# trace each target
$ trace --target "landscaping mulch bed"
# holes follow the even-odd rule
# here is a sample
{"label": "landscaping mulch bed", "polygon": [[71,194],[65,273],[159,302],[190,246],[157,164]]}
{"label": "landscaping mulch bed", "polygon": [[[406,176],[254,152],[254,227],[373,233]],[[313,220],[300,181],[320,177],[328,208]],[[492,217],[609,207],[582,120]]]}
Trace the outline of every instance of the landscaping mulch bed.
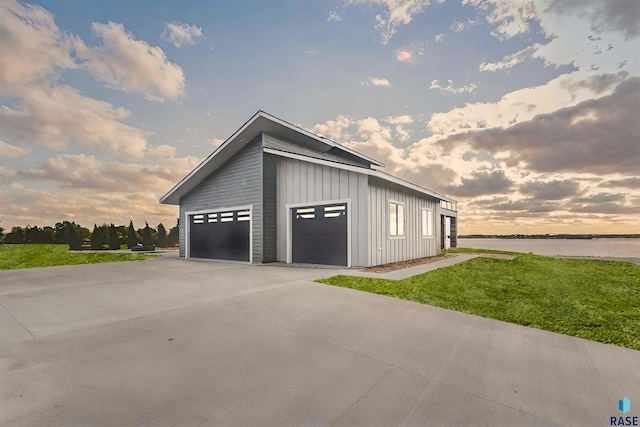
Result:
{"label": "landscaping mulch bed", "polygon": [[[456,254],[444,254],[440,255],[398,262],[369,267],[362,270],[366,272],[383,273],[435,262],[446,259],[451,258],[456,256]],[[480,257],[511,260],[516,258],[512,255],[488,253],[474,252],[463,252],[467,254],[475,255]]]}
{"label": "landscaping mulch bed", "polygon": [[476,256],[488,258],[501,259],[511,260],[515,259],[515,255],[501,254],[488,253],[476,252],[465,252],[468,254],[476,255]]}
{"label": "landscaping mulch bed", "polygon": [[368,267],[362,270],[366,272],[383,273],[430,263],[454,257],[457,255],[453,254],[443,254],[435,256],[420,258],[404,261],[386,264],[376,266]]}

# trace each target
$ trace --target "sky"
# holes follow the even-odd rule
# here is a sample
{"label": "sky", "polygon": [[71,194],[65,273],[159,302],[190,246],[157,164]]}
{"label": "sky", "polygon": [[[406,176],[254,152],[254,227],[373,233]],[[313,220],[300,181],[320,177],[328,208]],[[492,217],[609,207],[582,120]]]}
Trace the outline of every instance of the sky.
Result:
{"label": "sky", "polygon": [[0,227],[51,225],[67,219],[88,227],[105,223],[175,226],[179,208],[160,204],[157,200],[260,109],[383,162],[390,173],[459,200],[459,234],[610,233],[640,233],[640,3],[636,0],[270,0],[173,1],[151,0],[92,2],[81,0],[27,2],[0,0]]}

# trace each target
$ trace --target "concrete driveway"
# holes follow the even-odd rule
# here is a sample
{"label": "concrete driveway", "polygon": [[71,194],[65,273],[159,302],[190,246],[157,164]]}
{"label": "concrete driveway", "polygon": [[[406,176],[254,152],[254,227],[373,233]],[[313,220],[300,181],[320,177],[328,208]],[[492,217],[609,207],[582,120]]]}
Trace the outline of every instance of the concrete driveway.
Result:
{"label": "concrete driveway", "polygon": [[165,259],[135,262],[70,266],[0,272],[0,425],[7,426],[172,426],[301,425],[305,426],[482,425],[501,426],[610,425],[610,417],[624,415],[617,411],[617,403],[624,395],[631,400],[631,411],[624,416],[640,415],[640,352],[381,296],[314,283],[314,279],[334,275],[340,270],[260,266]]}

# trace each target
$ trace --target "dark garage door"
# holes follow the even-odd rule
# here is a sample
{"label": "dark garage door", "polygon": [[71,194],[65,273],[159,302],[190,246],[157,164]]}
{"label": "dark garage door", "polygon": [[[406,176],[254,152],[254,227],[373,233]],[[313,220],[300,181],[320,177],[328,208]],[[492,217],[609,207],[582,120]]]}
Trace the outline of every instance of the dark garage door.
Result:
{"label": "dark garage door", "polygon": [[296,208],[292,208],[292,261],[296,263],[306,263],[347,266],[347,204],[333,204],[329,205]]}
{"label": "dark garage door", "polygon": [[249,261],[250,249],[249,241],[250,237],[250,210],[239,210],[237,211],[218,212],[190,215],[190,257],[242,261]]}

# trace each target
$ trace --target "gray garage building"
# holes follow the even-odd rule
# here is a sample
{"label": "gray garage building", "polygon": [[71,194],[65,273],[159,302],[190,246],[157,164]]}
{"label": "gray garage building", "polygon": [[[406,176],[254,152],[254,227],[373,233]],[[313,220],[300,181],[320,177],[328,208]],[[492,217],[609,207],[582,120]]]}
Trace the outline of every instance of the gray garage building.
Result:
{"label": "gray garage building", "polygon": [[365,267],[435,255],[443,248],[456,246],[457,205],[455,200],[383,172],[383,164],[337,143],[286,122],[260,110],[200,164],[160,199],[160,203],[180,205],[180,256],[190,258],[205,258],[262,263],[271,262],[306,263]]}

